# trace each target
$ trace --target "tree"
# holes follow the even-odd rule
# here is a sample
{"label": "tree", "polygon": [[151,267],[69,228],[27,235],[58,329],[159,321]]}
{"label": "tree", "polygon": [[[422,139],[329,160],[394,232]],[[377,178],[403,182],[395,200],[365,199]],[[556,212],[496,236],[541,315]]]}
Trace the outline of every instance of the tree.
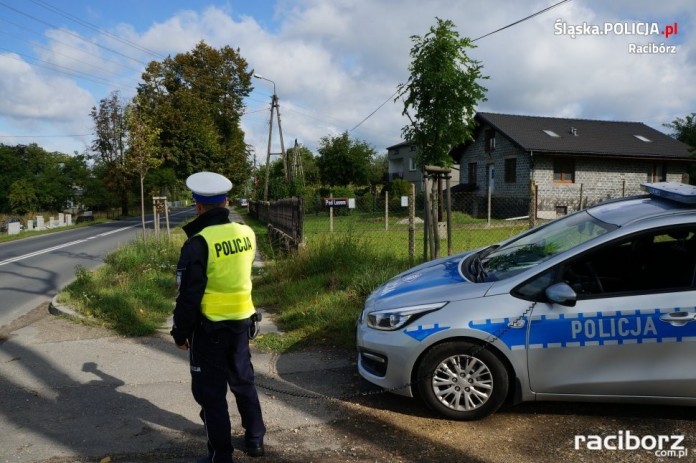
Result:
{"label": "tree", "polygon": [[692,148],[692,151],[696,149],[696,113],[692,113],[684,118],[677,117],[676,119],[669,124],[662,124],[666,127],[672,129],[671,136],[688,145]]}
{"label": "tree", "polygon": [[144,115],[140,108],[135,104],[131,104],[126,107],[125,114],[126,124],[128,128],[128,148],[125,168],[128,172],[132,172],[138,175],[140,186],[141,218],[143,233],[145,233],[145,203],[144,180],[146,175],[149,170],[160,165],[163,161],[157,144],[160,129],[154,126]]}
{"label": "tree", "polygon": [[96,137],[93,141],[91,147],[93,151],[95,163],[101,164],[105,167],[104,171],[106,175],[103,179],[107,188],[120,198],[121,212],[123,216],[128,214],[128,202],[130,186],[130,177],[125,164],[126,160],[125,156],[127,132],[125,117],[125,109],[126,103],[122,100],[118,91],[114,91],[108,98],[101,99],[98,107],[93,107],[90,114],[95,124],[95,131]]}
{"label": "tree", "polygon": [[12,209],[8,196],[11,186],[16,182],[23,179],[30,179],[33,175],[30,171],[26,147],[21,145],[16,146],[0,145],[0,164],[2,167],[2,175],[0,175],[0,212],[8,212]]}
{"label": "tree", "polygon": [[247,62],[241,56],[239,51],[227,46],[216,50],[201,41],[192,51],[167,58],[160,62],[150,62],[142,76],[144,82],[138,86],[138,101],[149,119],[156,122],[161,129],[159,136],[159,146],[169,154],[164,166],[173,169],[181,181],[196,171],[207,170],[217,172],[226,176],[232,181],[236,189],[242,189],[251,172],[250,155],[240,123],[245,106],[244,99],[250,94],[252,72],[247,70]]}
{"label": "tree", "polygon": [[21,179],[14,182],[10,187],[8,194],[8,199],[12,212],[21,215],[36,209],[38,204],[36,190],[33,183],[26,179]]}
{"label": "tree", "polygon": [[374,193],[376,185],[388,183],[388,158],[386,154],[376,155],[372,160],[371,163],[369,178],[369,182]]}
{"label": "tree", "polygon": [[[676,119],[669,124],[663,124],[663,126],[671,129],[672,131],[671,136],[684,143],[690,146],[691,153],[696,153],[696,113],[692,113],[684,118],[677,117]],[[696,184],[696,166],[690,165],[687,169],[689,177],[689,183]]]}
{"label": "tree", "polygon": [[[402,129],[403,137],[418,147],[417,162],[418,166],[431,165],[447,167],[452,163],[449,153],[452,147],[472,139],[473,120],[478,102],[485,101],[486,88],[480,85],[478,81],[487,78],[481,74],[482,65],[467,56],[466,49],[475,47],[469,38],[461,38],[455,30],[453,22],[436,18],[437,22],[424,37],[412,36],[413,46],[410,53],[412,60],[409,70],[411,74],[407,83],[398,85],[397,100],[405,96],[403,114],[408,116],[411,122]],[[408,110],[413,110],[413,117]]]}
{"label": "tree", "polygon": [[[309,149],[296,143],[293,147],[289,148],[286,153],[288,168],[291,172],[288,188],[288,196],[303,196],[306,185],[318,184],[320,180],[319,170],[317,166],[317,162]],[[274,164],[272,164],[271,176],[277,173],[273,169]],[[279,166],[284,169],[283,162]],[[283,173],[281,169],[280,176]]]}
{"label": "tree", "polygon": [[[466,49],[475,47],[469,38],[461,38],[455,30],[453,22],[436,18],[437,23],[424,37],[412,36],[410,75],[408,83],[399,85],[396,100],[405,96],[403,114],[409,116],[410,124],[401,129],[404,138],[418,147],[416,162],[421,169],[427,166],[448,167],[453,163],[449,153],[454,146],[473,139],[474,116],[478,102],[485,101],[486,89],[478,81],[487,78],[481,74],[482,64],[467,57]],[[433,237],[430,247],[432,257],[437,259],[439,252],[439,242],[438,229],[439,213],[437,204],[442,190],[437,187],[428,216],[432,229],[425,237]]]}
{"label": "tree", "polygon": [[350,184],[365,185],[369,183],[371,162],[377,152],[364,141],[350,139],[347,131],[336,137],[328,136],[322,138],[318,149],[317,166],[323,183],[332,186],[346,186]]}
{"label": "tree", "polygon": [[[23,145],[12,146],[0,145],[0,164],[4,167],[0,177],[0,211],[7,212],[13,209],[17,212],[20,207],[27,212],[39,210],[60,211],[65,207],[67,202],[74,199],[77,188],[82,186],[87,176],[86,160],[84,156],[76,155],[72,156],[57,152],[49,153],[34,143],[27,146]],[[27,188],[24,193],[18,184]]]}

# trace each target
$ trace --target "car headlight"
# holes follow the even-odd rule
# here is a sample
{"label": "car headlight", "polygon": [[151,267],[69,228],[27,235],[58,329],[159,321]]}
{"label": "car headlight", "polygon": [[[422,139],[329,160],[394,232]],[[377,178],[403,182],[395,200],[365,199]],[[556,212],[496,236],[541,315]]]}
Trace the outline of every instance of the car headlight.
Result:
{"label": "car headlight", "polygon": [[396,330],[427,313],[438,310],[445,306],[448,302],[438,302],[440,303],[425,304],[421,305],[382,310],[375,311],[367,314],[367,323],[370,328],[381,330]]}

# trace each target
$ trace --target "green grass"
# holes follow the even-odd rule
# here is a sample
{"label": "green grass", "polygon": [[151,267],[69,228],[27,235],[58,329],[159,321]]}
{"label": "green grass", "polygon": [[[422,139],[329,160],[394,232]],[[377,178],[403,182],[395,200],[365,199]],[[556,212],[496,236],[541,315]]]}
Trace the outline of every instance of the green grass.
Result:
{"label": "green grass", "polygon": [[255,304],[276,313],[276,322],[285,335],[262,335],[256,341],[259,346],[282,351],[302,347],[322,345],[348,348],[354,345],[354,325],[367,295],[379,285],[394,275],[409,267],[408,260],[377,250],[367,239],[349,234],[319,237],[294,254],[278,260],[267,266],[262,276],[255,282],[254,291]]}
{"label": "green grass", "polygon": [[[373,214],[352,213],[334,218],[334,231],[330,234],[327,214],[305,215],[304,237],[306,246],[296,253],[286,256],[278,255],[271,265],[267,266],[254,285],[254,303],[275,313],[277,323],[284,334],[261,335],[257,342],[259,346],[278,351],[310,346],[325,345],[353,348],[355,344],[354,325],[368,294],[390,278],[423,260],[423,224],[416,226],[414,259],[409,261],[408,244],[408,224],[402,224],[404,217],[389,217],[389,229],[385,231],[384,218]],[[501,241],[527,229],[527,222],[494,221],[489,225],[486,220],[476,219],[464,214],[454,213],[452,221],[452,254]],[[442,239],[440,255],[447,255],[447,242]],[[265,225],[263,230],[257,229],[257,235],[265,234]]]}
{"label": "green grass", "polygon": [[[256,231],[258,248],[266,264],[254,270],[254,304],[271,313],[283,334],[263,333],[253,342],[263,349],[280,352],[311,346],[334,346],[352,349],[355,343],[355,321],[363,307],[365,298],[378,286],[397,274],[422,260],[423,236],[422,226],[417,230],[415,259],[409,261],[407,226],[391,223],[388,231],[374,227],[375,217],[341,217],[348,226],[332,233],[318,229],[329,222],[326,217],[308,216],[305,231],[305,244],[299,251],[286,255],[273,249],[265,225],[251,218],[245,209],[238,209],[244,220]],[[78,268],[77,279],[59,294],[59,301],[68,303],[81,313],[127,336],[149,335],[162,326],[172,311],[175,297],[175,267],[181,245],[185,238],[181,228],[174,228],[171,239],[148,237],[147,244],[140,239],[108,255],[103,266],[91,272]],[[485,222],[460,217],[453,228],[454,253],[500,241],[525,229],[520,223],[500,222],[489,225]],[[442,241],[441,255],[447,255],[446,241]]]}
{"label": "green grass", "polygon": [[[398,257],[408,257],[409,250],[407,217],[394,217],[390,215],[388,227],[384,226],[384,217],[373,214],[353,213],[349,215],[334,217],[333,232],[329,231],[329,219],[326,214],[312,215],[305,215],[304,234],[305,242],[311,244],[314,239],[331,233],[335,236],[346,233],[359,236],[378,248],[386,250]],[[526,220],[515,221],[493,220],[489,225],[486,219],[477,219],[459,212],[454,212],[452,218],[452,233],[451,252],[454,254],[505,240],[527,229],[529,224]],[[415,259],[422,259],[424,235],[422,223],[415,225]],[[440,237],[441,241],[441,255],[447,255],[447,236],[444,232]]]}
{"label": "green grass", "polygon": [[81,267],[76,270],[76,280],[59,293],[59,301],[68,304],[83,315],[99,322],[125,336],[142,336],[151,334],[162,326],[172,311],[175,294],[175,268],[180,247],[183,242],[183,233],[179,228],[169,240],[165,235],[158,238],[149,236],[146,242],[141,238],[117,250],[106,257],[104,266],[90,272]]}

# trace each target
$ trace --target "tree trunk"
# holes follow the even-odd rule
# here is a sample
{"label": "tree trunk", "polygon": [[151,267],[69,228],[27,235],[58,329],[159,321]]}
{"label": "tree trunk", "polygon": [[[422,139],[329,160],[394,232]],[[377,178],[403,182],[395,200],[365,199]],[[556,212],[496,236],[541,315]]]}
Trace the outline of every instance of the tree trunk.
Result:
{"label": "tree trunk", "polygon": [[145,239],[145,234],[146,230],[145,225],[145,213],[144,206],[145,202],[144,197],[144,175],[140,174],[140,185],[141,207],[141,219],[143,231],[143,239]]}

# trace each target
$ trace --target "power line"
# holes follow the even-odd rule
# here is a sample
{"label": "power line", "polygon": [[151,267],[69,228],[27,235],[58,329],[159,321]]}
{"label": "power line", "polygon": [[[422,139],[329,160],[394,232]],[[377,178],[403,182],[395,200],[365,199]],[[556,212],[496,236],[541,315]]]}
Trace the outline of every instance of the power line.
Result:
{"label": "power line", "polygon": [[146,53],[156,58],[162,59],[164,56],[158,53],[140,45],[127,39],[118,36],[100,28],[97,26],[89,22],[75,16],[53,5],[51,5],[42,0],[30,0],[35,4],[50,10],[63,17],[99,33],[108,36],[121,43]]}
{"label": "power line", "polygon": [[95,135],[92,133],[88,134],[74,134],[52,135],[4,135],[0,134],[0,138],[60,138],[79,137],[83,137]]}
{"label": "power line", "polygon": [[[0,5],[4,6],[4,7],[31,19],[37,22],[41,23],[57,30],[62,30],[66,33],[80,40],[87,42],[82,36],[71,31],[63,29],[55,25],[8,5],[2,1],[0,1]],[[102,45],[94,42],[88,42],[102,49],[136,62],[146,67],[147,63]]]}
{"label": "power line", "polygon": [[548,11],[559,6],[564,3],[565,3],[571,0],[563,0],[559,2],[544,9],[538,11],[526,17],[514,22],[507,25],[503,27],[491,32],[472,40],[474,42],[481,39],[489,36],[523,22]]}
{"label": "power line", "polygon": [[[110,57],[96,55],[83,48],[79,48],[71,44],[53,37],[51,41],[81,53],[118,66],[126,70],[133,72],[140,72],[140,70],[126,65],[121,62],[108,58]],[[20,39],[5,31],[2,31],[2,33],[11,37],[15,40],[21,41],[35,47],[44,49],[54,54],[60,54],[64,56],[69,56],[44,46],[30,41],[26,39]],[[5,22],[17,28],[25,30],[34,35],[41,37],[43,34],[34,30],[11,21],[5,18],[0,17],[0,21]],[[74,60],[78,61],[76,58],[68,57]],[[91,64],[93,66],[97,65]]]}
{"label": "power line", "polygon": [[[571,0],[563,0],[559,2],[514,22],[486,34],[470,41],[474,42],[504,30],[521,23],[546,12],[563,4]],[[365,122],[388,102],[394,98],[398,94],[399,90],[397,89],[393,94],[372,112],[355,126],[348,131],[351,132],[357,128]]]}
{"label": "power line", "polygon": [[348,131],[351,132],[357,128],[361,125],[373,115],[387,103],[395,97],[399,91],[398,88],[392,95],[373,111],[366,117],[355,126],[353,128]]}
{"label": "power line", "polygon": [[[22,56],[30,60],[34,61],[33,65],[39,67],[76,78],[83,79],[101,85],[119,88],[125,90],[131,90],[130,86],[126,87],[118,85],[111,81],[101,78],[97,76],[83,73],[74,69],[52,63],[27,55],[9,50],[1,46],[0,49],[16,55]],[[24,62],[18,58],[10,55],[5,55],[5,57],[22,62]],[[43,65],[38,63],[45,63]]]}
{"label": "power line", "polygon": [[[10,34],[4,31],[0,31],[0,35],[1,34],[8,36],[15,40],[19,40],[28,44],[34,47],[42,49],[54,55],[59,55],[64,57],[70,60],[75,62],[101,71],[102,69],[93,62],[88,62],[67,54],[54,50],[50,48],[37,43],[33,43],[27,40],[23,39],[18,39]],[[9,51],[12,53],[18,54],[26,57],[32,59],[38,60],[40,59],[29,55],[23,54],[19,52],[15,52]],[[129,68],[134,72],[140,71],[139,70],[132,68]],[[76,72],[80,72],[82,71],[73,70]],[[88,52],[84,54],[90,55]],[[52,65],[55,63],[48,63]],[[122,64],[116,63],[120,66]],[[5,48],[5,50],[9,50]]]}

